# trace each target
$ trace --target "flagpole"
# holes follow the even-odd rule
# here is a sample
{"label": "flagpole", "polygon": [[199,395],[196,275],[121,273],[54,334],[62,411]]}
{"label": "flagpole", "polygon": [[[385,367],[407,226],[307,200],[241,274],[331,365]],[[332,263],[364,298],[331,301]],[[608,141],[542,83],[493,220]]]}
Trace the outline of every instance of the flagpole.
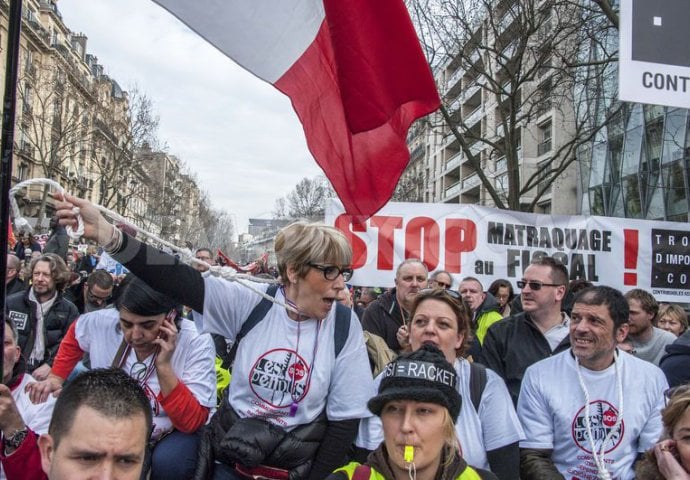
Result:
{"label": "flagpole", "polygon": [[[18,71],[20,43],[22,0],[9,0],[9,17],[6,66],[5,73],[5,89],[3,102],[2,129],[0,144],[0,217],[4,226],[3,231],[0,235],[0,272],[5,273],[7,266],[9,211],[9,192],[11,185],[13,147],[16,103],[16,90]],[[5,312],[6,283],[3,283],[0,298],[0,312]],[[0,355],[0,372],[4,372],[4,355]],[[3,322],[2,332],[4,341],[5,322]]]}

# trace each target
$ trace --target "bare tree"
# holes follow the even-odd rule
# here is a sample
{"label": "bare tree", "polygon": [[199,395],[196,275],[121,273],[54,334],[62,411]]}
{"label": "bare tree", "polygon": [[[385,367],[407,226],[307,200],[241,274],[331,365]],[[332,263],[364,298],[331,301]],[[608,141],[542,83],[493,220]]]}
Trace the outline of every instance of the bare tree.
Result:
{"label": "bare tree", "polygon": [[[68,76],[59,65],[41,65],[36,61],[25,68],[25,74],[18,80],[17,95],[22,105],[18,151],[40,166],[43,175],[83,194],[87,187],[77,172],[82,171],[85,165],[90,135],[89,99],[95,96],[95,89],[88,85],[75,85],[68,80]],[[47,184],[43,190],[38,211],[37,227],[41,228],[45,215],[49,189]],[[81,94],[71,96],[70,91],[77,88],[82,88]]]}
{"label": "bare tree", "polygon": [[327,199],[336,196],[328,180],[323,175],[319,175],[311,179],[304,177],[287,196],[276,201],[274,207],[274,217],[281,218],[297,219],[301,218],[313,220],[319,219],[323,219],[325,212],[325,204]]}
{"label": "bare tree", "polygon": [[159,117],[155,113],[151,99],[134,85],[127,93],[120,91],[117,84],[105,78],[112,89],[111,95],[101,95],[95,109],[93,127],[93,143],[95,160],[94,165],[99,178],[98,203],[107,208],[113,208],[121,212],[125,211],[131,198],[142,194],[147,176],[141,174],[141,159],[136,154],[145,146],[155,151],[162,151],[158,136]]}
{"label": "bare tree", "polygon": [[234,223],[230,214],[224,210],[216,209],[210,211],[213,222],[207,231],[208,245],[211,248],[219,248],[227,255],[232,258],[235,254],[235,244],[233,240],[236,232]]}
{"label": "bare tree", "polygon": [[[592,141],[603,126],[618,113],[619,106],[612,100],[616,90],[603,88],[614,77],[616,71],[610,67],[616,60],[617,52],[610,41],[616,28],[607,12],[615,13],[606,0],[595,2],[563,0],[409,0],[408,4],[432,68],[436,71],[443,102],[434,126],[448,132],[444,141],[454,142],[477,176],[487,195],[498,208],[533,211],[554,183],[578,158],[578,150]],[[532,136],[537,152],[523,152],[522,138],[527,135]],[[555,111],[546,130],[537,128],[546,113]],[[583,95],[584,89],[596,89],[596,95]],[[522,160],[528,155],[535,159],[531,166]],[[558,132],[557,139],[552,139],[552,131]]]}

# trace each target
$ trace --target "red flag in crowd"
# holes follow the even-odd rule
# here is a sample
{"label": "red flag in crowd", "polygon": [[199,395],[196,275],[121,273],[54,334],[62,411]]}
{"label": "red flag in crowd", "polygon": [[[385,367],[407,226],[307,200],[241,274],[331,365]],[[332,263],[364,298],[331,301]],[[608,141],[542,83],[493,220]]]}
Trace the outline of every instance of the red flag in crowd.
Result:
{"label": "red flag in crowd", "polygon": [[7,231],[8,246],[12,249],[13,249],[16,243],[16,239],[14,235],[12,226],[11,222],[8,222],[8,233]]}
{"label": "red flag in crowd", "polygon": [[389,200],[409,160],[406,138],[408,128],[414,120],[437,109],[440,102],[431,72],[423,54],[403,0],[253,0],[230,2],[226,0],[154,0],[242,66],[288,95],[303,125],[309,149],[329,179],[349,215],[371,216]]}

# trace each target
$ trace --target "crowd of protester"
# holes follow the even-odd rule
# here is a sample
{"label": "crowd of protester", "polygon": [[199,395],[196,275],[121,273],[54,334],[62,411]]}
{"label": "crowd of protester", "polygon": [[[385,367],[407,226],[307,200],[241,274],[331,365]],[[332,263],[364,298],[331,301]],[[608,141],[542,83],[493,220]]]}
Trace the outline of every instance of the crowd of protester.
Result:
{"label": "crowd of protester", "polygon": [[[7,256],[3,383],[0,387],[1,479],[105,478],[198,479],[518,479],[690,479],[690,341],[687,313],[680,304],[659,304],[649,292],[636,288],[627,292],[571,278],[566,267],[550,257],[536,258],[515,282],[500,278],[487,287],[474,277],[455,278],[445,270],[430,272],[420,259],[407,259],[396,266],[393,288],[350,285],[352,252],[343,233],[327,225],[298,222],[281,229],[275,242],[277,280],[233,282],[211,275],[212,248],[196,249],[197,264],[187,265],[174,256],[139,241],[126,226],[111,226],[88,201],[70,197],[59,203],[49,236],[40,242],[24,231]],[[70,245],[63,228],[74,220],[74,207],[78,207],[85,226],[82,246]],[[84,418],[113,431],[111,443],[90,437]]]}

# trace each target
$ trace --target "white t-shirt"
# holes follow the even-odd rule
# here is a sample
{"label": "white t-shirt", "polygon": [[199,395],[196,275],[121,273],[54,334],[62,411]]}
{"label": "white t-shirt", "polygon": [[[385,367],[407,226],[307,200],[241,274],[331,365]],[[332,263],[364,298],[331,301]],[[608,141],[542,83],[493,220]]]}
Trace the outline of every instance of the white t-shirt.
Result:
{"label": "white t-shirt", "polygon": [[[11,393],[17,408],[22,417],[22,419],[27,426],[38,435],[47,433],[56,399],[51,394],[45,402],[37,404],[32,403],[28,395],[25,391],[25,387],[29,383],[37,382],[30,374],[24,374],[21,382],[13,389]],[[0,464],[0,479],[5,480],[5,475],[4,470]]]}
{"label": "white t-shirt", "polygon": [[[526,370],[518,402],[518,414],[527,438],[519,444],[521,448],[542,449],[553,449],[552,459],[558,471],[568,479],[597,480],[597,469],[592,455],[585,415],[585,397],[579,381],[574,358],[570,349],[554,356],[535,363]],[[620,351],[617,361],[622,381],[623,419],[610,438],[605,448],[605,462],[613,479],[627,480],[634,478],[633,464],[638,454],[652,447],[661,435],[663,430],[660,413],[663,403],[663,392],[668,386],[662,371],[654,365]],[[590,427],[598,454],[603,442],[614,426],[621,410],[615,364],[602,371],[594,371],[579,367],[590,398]]]}
{"label": "white t-shirt", "polygon": [[[229,392],[230,405],[242,417],[261,417],[288,430],[300,425],[311,423],[325,408],[328,419],[333,421],[362,418],[367,414],[366,402],[374,393],[367,353],[360,323],[352,312],[348,337],[341,352],[336,359],[334,341],[335,305],[319,326],[317,320],[311,319],[298,322],[289,318],[284,307],[274,304],[264,318],[241,341],[237,350]],[[252,309],[263,298],[242,285],[206,275],[204,314],[194,313],[194,318],[200,330],[219,334],[233,342]],[[284,303],[284,296],[279,288],[275,299]],[[251,283],[256,288],[265,291],[268,285]],[[292,404],[297,404],[296,412],[291,416]]]}
{"label": "white t-shirt", "polygon": [[[216,403],[215,349],[210,335],[198,333],[194,325],[189,320],[181,320],[176,347],[171,360],[173,370],[182,383],[186,385],[202,406],[210,408],[212,414]],[[119,312],[115,309],[104,309],[82,315],[77,320],[75,335],[81,349],[90,354],[92,368],[110,367],[121,343],[123,337],[119,325]],[[142,385],[152,405],[154,427],[152,438],[156,439],[163,433],[172,428],[172,423],[156,398],[160,391],[155,365],[151,369],[151,373]],[[122,368],[126,373],[130,373],[132,367],[137,361],[135,352],[131,349]],[[152,355],[143,361],[149,368],[153,359]]]}
{"label": "white t-shirt", "polygon": [[[462,455],[468,464],[478,468],[489,469],[486,453],[524,439],[524,434],[519,422],[508,391],[503,380],[493,370],[487,369],[487,383],[482,394],[478,413],[471,402],[470,387],[470,363],[463,359],[457,359],[454,365],[459,378],[458,389],[463,401],[456,425],[456,431],[462,450]],[[369,413],[368,417],[363,419],[360,423],[356,446],[370,450],[376,449],[383,442],[383,432],[380,418]],[[376,391],[381,381],[381,374],[375,380]]]}

